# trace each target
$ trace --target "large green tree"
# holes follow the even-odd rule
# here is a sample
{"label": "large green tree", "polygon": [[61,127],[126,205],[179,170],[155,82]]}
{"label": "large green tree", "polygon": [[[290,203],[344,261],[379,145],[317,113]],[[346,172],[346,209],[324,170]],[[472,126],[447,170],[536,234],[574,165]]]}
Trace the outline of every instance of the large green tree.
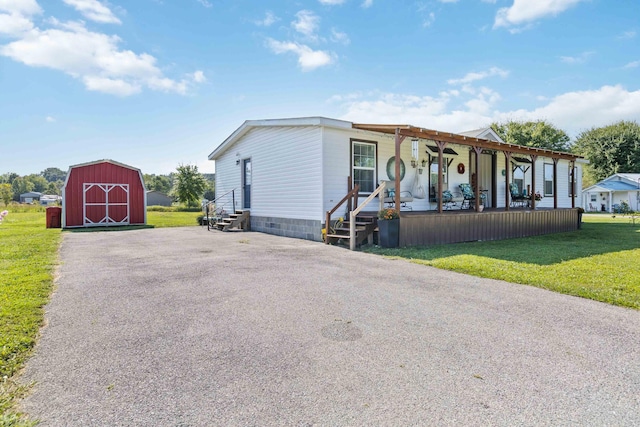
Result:
{"label": "large green tree", "polygon": [[64,181],[66,177],[66,172],[65,172],[58,168],[54,167],[49,167],[40,173],[41,177],[42,176],[49,182]]}
{"label": "large green tree", "polygon": [[553,125],[542,120],[534,121],[519,121],[512,120],[502,123],[492,123],[491,128],[507,143],[560,151],[568,151],[570,148],[570,137],[562,130],[557,128]]}
{"label": "large green tree", "polygon": [[615,173],[640,173],[640,125],[634,121],[621,121],[608,126],[590,129],[579,134],[574,144],[573,151],[583,156],[590,161],[588,170],[595,183]]}
{"label": "large green tree", "polygon": [[13,193],[12,189],[11,184],[7,183],[1,183],[0,186],[0,198],[6,207],[13,198]]}
{"label": "large green tree", "polygon": [[203,195],[207,186],[207,182],[201,173],[199,173],[196,165],[179,165],[177,168],[177,172],[173,189],[173,194],[178,201],[187,205],[188,207],[197,206]]}
{"label": "large green tree", "polygon": [[171,191],[172,187],[171,180],[170,176],[165,175],[146,174],[145,173],[143,177],[147,190],[159,191],[159,192],[167,194]]}
{"label": "large green tree", "polygon": [[22,177],[19,177],[14,179],[11,185],[12,186],[13,198],[16,202],[20,200],[20,195],[26,193],[33,191],[34,187],[33,183],[27,179]]}

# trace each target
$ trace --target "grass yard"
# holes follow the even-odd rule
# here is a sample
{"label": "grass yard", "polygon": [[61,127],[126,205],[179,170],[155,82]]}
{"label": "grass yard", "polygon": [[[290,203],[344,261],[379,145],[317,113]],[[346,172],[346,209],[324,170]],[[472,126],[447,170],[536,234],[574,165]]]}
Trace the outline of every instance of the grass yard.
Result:
{"label": "grass yard", "polygon": [[18,213],[11,211],[0,225],[0,414],[0,426],[8,426],[31,425],[21,421],[10,410],[16,399],[26,391],[24,387],[19,387],[12,381],[12,377],[19,372],[34,346],[43,318],[43,306],[48,302],[53,284],[53,274],[57,261],[61,233],[59,229],[45,229],[45,211],[32,210]]}
{"label": "grass yard", "polygon": [[640,309],[640,277],[638,270],[640,255],[640,223],[632,224],[628,217],[584,214],[582,230],[573,232],[499,241],[466,243],[416,248],[386,249],[372,248],[367,251],[410,260],[416,263],[477,276],[530,285],[558,292],[636,309]]}
{"label": "grass yard", "polygon": [[[58,249],[61,238],[61,229],[45,229],[46,218],[44,209],[40,207],[11,206],[7,216],[0,226],[0,427],[30,426],[34,424],[12,411],[12,407],[19,398],[27,392],[27,388],[17,385],[13,379],[20,370],[31,353],[43,321],[43,306],[48,302],[53,286],[53,275],[58,259]],[[168,227],[197,226],[198,212],[148,212],[148,223],[150,227]],[[141,227],[124,227],[120,229],[137,228]]]}

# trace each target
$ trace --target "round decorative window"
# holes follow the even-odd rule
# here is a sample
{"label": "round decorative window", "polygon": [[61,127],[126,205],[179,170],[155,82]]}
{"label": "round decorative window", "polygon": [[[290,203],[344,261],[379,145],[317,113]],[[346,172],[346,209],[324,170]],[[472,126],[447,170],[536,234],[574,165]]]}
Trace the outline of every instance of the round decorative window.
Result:
{"label": "round decorative window", "polygon": [[[390,180],[394,181],[395,179],[395,156],[392,156],[388,161],[386,167],[387,176],[388,176]],[[404,178],[406,171],[404,162],[401,158],[400,161],[400,182]]]}
{"label": "round decorative window", "polygon": [[465,170],[465,165],[463,163],[459,163],[457,166],[457,170],[459,174],[464,174]]}

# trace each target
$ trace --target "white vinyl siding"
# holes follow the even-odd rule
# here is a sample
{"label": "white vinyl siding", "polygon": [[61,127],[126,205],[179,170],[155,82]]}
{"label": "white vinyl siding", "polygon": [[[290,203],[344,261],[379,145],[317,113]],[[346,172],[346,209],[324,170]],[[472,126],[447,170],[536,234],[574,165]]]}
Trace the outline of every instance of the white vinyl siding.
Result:
{"label": "white vinyl siding", "polygon": [[242,159],[251,158],[252,165],[251,212],[255,216],[322,220],[322,161],[321,128],[316,126],[283,126],[281,127],[259,127],[250,130],[232,147],[216,160],[216,196],[221,195],[232,189],[236,188],[236,208],[241,207],[241,193]]}

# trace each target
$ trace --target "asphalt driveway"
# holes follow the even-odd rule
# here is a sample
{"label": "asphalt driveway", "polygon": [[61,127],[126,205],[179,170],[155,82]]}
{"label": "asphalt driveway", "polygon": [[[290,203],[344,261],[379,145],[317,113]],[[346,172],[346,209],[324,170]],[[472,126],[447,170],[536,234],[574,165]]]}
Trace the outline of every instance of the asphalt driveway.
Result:
{"label": "asphalt driveway", "polygon": [[640,312],[499,281],[481,279],[311,242],[256,233],[221,233],[196,227],[64,234],[57,289],[47,309],[47,325],[23,378],[37,381],[32,394],[22,404],[24,410],[43,421],[42,426],[274,426],[555,425],[640,425]]}

